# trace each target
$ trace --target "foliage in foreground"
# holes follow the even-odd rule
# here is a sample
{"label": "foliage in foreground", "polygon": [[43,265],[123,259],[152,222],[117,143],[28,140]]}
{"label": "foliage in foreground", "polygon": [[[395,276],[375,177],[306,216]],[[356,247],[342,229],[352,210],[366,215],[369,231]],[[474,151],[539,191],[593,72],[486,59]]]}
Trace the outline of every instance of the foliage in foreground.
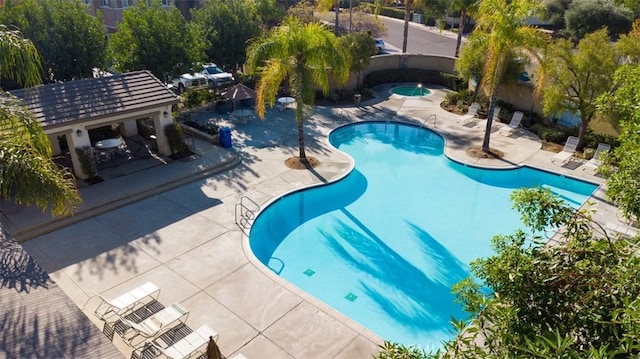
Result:
{"label": "foliage in foreground", "polygon": [[[62,215],[69,214],[80,205],[82,201],[73,176],[67,171],[58,168],[51,158],[52,153],[48,138],[40,124],[26,107],[23,102],[0,89],[0,199],[28,206],[34,205],[45,211],[50,210],[53,215]],[[8,30],[4,25],[0,25],[0,62],[0,75],[27,86],[39,84],[41,64],[36,48],[31,41],[23,38],[21,32]]]}
{"label": "foliage in foreground", "polygon": [[600,167],[599,171],[607,177],[607,196],[618,206],[626,218],[640,218],[640,148],[638,144],[640,140],[640,90],[640,65],[627,65],[617,69],[615,77],[615,91],[607,96],[603,96],[600,100],[600,110],[610,112],[621,128],[621,134],[619,138],[621,145],[614,149],[613,153],[605,158],[605,165]]}
{"label": "foliage in foreground", "polygon": [[498,236],[493,239],[494,257],[477,259],[471,266],[473,274],[495,293],[487,297],[476,282],[467,279],[453,287],[458,299],[472,316],[468,326],[463,320],[454,324],[458,334],[455,339],[445,344],[441,352],[425,355],[413,349],[386,344],[377,358],[606,358],[636,356],[640,354],[640,282],[636,279],[640,268],[638,252],[638,239],[610,238],[598,224],[592,221],[588,212],[574,210],[547,189],[518,189],[512,197],[526,227],[537,233],[550,228],[562,228],[562,235],[545,245],[546,238],[529,235],[522,231],[506,236]]}

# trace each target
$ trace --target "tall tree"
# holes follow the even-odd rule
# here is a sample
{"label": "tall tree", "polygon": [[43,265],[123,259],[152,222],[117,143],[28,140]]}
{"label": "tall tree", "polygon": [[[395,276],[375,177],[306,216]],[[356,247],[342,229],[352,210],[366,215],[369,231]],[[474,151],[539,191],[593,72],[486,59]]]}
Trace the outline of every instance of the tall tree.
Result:
{"label": "tall tree", "polygon": [[303,125],[306,107],[310,107],[314,104],[316,89],[320,89],[326,95],[329,91],[329,84],[332,76],[338,84],[346,83],[349,73],[347,57],[340,47],[337,39],[324,25],[317,23],[302,24],[295,18],[288,18],[283,25],[274,28],[262,37],[255,39],[250,44],[247,50],[247,66],[252,72],[261,66],[257,88],[257,111],[260,117],[264,118],[266,101],[273,106],[281,84],[286,81],[296,104],[295,112],[299,149],[299,161],[307,165],[308,161],[305,151]]}
{"label": "tall tree", "polygon": [[199,25],[209,46],[205,49],[208,61],[213,61],[220,66],[235,71],[245,62],[245,48],[248,40],[257,36],[261,33],[261,21],[254,2],[246,0],[232,1],[212,0],[203,3],[202,8],[192,11],[192,21]]}
{"label": "tall tree", "polygon": [[567,32],[577,41],[581,39],[586,35],[605,27],[607,28],[611,37],[616,37],[629,31],[634,18],[632,11],[623,6],[618,6],[611,0],[573,0],[569,7],[565,13],[565,20]]}
{"label": "tall tree", "polygon": [[543,96],[543,110],[546,115],[562,114],[565,110],[580,116],[581,121],[578,148],[582,148],[589,123],[594,117],[596,113],[596,99],[611,90],[613,85],[613,77],[618,65],[618,57],[616,47],[610,42],[606,28],[584,36],[575,49],[572,42],[561,39],[554,41],[546,50],[536,82],[536,87]]}
{"label": "tall tree", "polygon": [[[484,56],[484,66],[481,86],[490,94],[490,100],[487,123],[482,146],[482,151],[490,152],[490,139],[493,115],[495,108],[499,86],[508,67],[509,61],[515,51],[519,51],[523,57],[536,56],[536,49],[543,46],[547,37],[536,29],[523,25],[525,19],[537,10],[538,3],[531,0],[483,0],[480,4],[476,20],[476,28],[468,42],[476,41],[486,44],[486,52]],[[461,52],[472,51],[478,46],[469,46],[469,51],[465,45]]]}
{"label": "tall tree", "polygon": [[341,48],[344,49],[348,59],[350,71],[357,73],[357,86],[360,87],[361,72],[368,67],[371,57],[375,55],[378,51],[373,38],[368,33],[354,32],[337,38]]}
{"label": "tall tree", "polygon": [[455,57],[459,56],[464,31],[467,25],[471,15],[473,14],[477,6],[478,0],[454,0],[452,4],[454,10],[460,12],[458,32],[457,36],[455,52]]}
{"label": "tall tree", "polygon": [[[41,126],[20,100],[1,90],[0,91],[0,198],[28,206],[35,205],[45,211],[50,210],[53,215],[69,214],[80,205],[81,199],[74,179],[70,172],[59,168],[52,160],[50,143]],[[9,31],[5,25],[0,25],[0,75],[28,86],[37,85],[40,81],[41,64],[37,51],[32,42],[25,40],[18,31]]]}
{"label": "tall tree", "polygon": [[62,81],[91,77],[93,67],[101,68],[105,63],[105,52],[107,40],[101,20],[86,13],[84,3],[78,0],[68,1],[44,0],[24,0],[22,1],[7,1],[0,11],[0,22],[15,26],[20,29],[23,35],[31,40],[39,51],[42,58],[45,82]]}
{"label": "tall tree", "polygon": [[140,70],[148,70],[161,80],[167,81],[190,69],[194,63],[204,60],[204,53],[205,43],[198,26],[194,23],[187,23],[180,12],[176,7],[163,8],[159,0],[154,0],[149,7],[142,1],[137,6],[128,8],[124,12],[122,21],[118,26],[118,31],[111,36],[108,49],[115,71],[126,72]]}
{"label": "tall tree", "polygon": [[604,95],[599,99],[599,111],[604,114],[612,116],[620,126],[621,132],[619,138],[620,146],[614,149],[611,155],[605,159],[605,166],[600,166],[599,171],[607,177],[607,195],[619,208],[626,218],[640,218],[640,158],[640,114],[640,64],[624,65],[617,70],[614,79],[614,91]]}

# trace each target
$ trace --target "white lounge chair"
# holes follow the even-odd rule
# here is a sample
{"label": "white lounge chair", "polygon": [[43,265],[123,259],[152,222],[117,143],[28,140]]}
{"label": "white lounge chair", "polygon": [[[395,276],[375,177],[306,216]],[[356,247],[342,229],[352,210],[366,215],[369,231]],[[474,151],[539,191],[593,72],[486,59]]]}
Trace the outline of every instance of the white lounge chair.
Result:
{"label": "white lounge chair", "polygon": [[108,318],[124,316],[133,311],[135,307],[148,301],[157,300],[160,290],[153,282],[148,282],[114,299],[109,300],[94,292],[101,300],[101,302],[96,309],[95,313],[98,318],[102,320],[107,320]]}
{"label": "white lounge chair", "polygon": [[219,334],[205,324],[182,339],[167,348],[163,348],[154,342],[154,347],[160,352],[162,356],[171,359],[182,359],[199,357],[205,353],[211,336],[216,342]]}
{"label": "white lounge chair", "polygon": [[564,164],[568,160],[575,154],[579,140],[578,137],[573,136],[569,136],[561,152],[557,153],[552,159],[552,162],[558,161]]}
{"label": "white lounge chair", "polygon": [[500,129],[500,134],[507,136],[511,135],[514,132],[519,128],[524,115],[522,111],[517,111],[513,113],[510,123]]}
{"label": "white lounge chair", "polygon": [[599,143],[597,147],[592,158],[584,164],[583,170],[587,168],[595,170],[601,163],[601,157],[602,155],[607,153],[611,150],[611,146],[607,144],[603,143]]}
{"label": "white lounge chair", "polygon": [[[128,327],[122,334],[124,340],[133,347],[135,348],[156,338],[169,330],[178,323],[184,323],[189,315],[188,311],[178,304],[174,304],[165,308],[139,323],[133,322],[125,318],[120,319],[122,323]],[[135,338],[141,342],[134,342]]]}
{"label": "white lounge chair", "polygon": [[477,111],[479,110],[480,106],[478,103],[474,102],[469,106],[467,113],[461,117],[458,121],[461,125],[465,125],[473,121],[477,120]]}

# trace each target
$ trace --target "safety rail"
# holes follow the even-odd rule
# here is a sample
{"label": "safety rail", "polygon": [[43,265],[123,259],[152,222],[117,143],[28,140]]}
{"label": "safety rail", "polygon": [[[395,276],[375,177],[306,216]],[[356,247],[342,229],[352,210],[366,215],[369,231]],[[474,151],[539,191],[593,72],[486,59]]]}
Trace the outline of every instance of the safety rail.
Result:
{"label": "safety rail", "polygon": [[245,195],[240,198],[240,202],[235,205],[235,222],[238,227],[246,234],[248,234],[244,231],[249,229],[253,223],[255,219],[256,213],[260,211],[260,206],[255,202]]}
{"label": "safety rail", "polygon": [[425,124],[432,118],[433,118],[433,127],[436,128],[437,126],[436,124],[437,118],[436,114],[429,114],[426,119],[422,122],[421,127],[422,128],[424,128]]}

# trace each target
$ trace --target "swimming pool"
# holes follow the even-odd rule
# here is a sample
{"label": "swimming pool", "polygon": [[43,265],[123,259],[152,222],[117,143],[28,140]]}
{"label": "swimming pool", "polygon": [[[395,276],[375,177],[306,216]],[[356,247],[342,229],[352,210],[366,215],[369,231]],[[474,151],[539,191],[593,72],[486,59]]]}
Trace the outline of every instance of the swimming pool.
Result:
{"label": "swimming pool", "polygon": [[427,96],[431,94],[431,91],[428,89],[418,85],[419,86],[402,86],[391,88],[391,92],[398,95],[412,97],[416,97]]}
{"label": "swimming pool", "polygon": [[414,344],[430,350],[439,347],[442,341],[450,338],[450,317],[466,317],[451,295],[451,286],[469,275],[469,263],[478,257],[491,255],[490,238],[498,234],[509,234],[521,226],[518,215],[512,208],[509,196],[517,188],[544,185],[578,207],[596,189],[595,185],[525,167],[513,170],[485,170],[463,165],[448,159],[443,154],[444,140],[434,132],[409,125],[396,123],[366,122],[339,128],[330,134],[330,143],[354,157],[355,169],[342,180],[329,185],[295,192],[273,202],[259,214],[252,227],[249,238],[251,249],[258,259],[277,274],[386,339],[408,345]]}

